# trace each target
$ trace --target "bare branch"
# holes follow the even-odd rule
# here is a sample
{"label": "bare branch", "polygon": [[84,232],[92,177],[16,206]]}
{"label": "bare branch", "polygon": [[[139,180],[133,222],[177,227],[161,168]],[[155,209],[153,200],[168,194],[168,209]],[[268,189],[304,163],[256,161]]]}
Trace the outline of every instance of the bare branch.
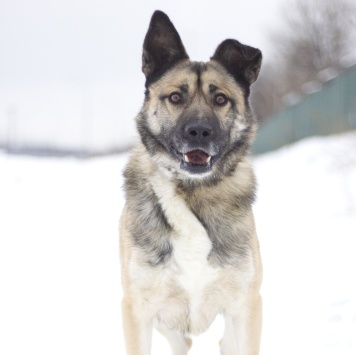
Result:
{"label": "bare branch", "polygon": [[[283,105],[283,96],[292,91],[299,92],[304,83],[317,80],[319,71],[329,67],[337,69],[342,68],[342,59],[355,51],[356,35],[356,3],[352,0],[295,0],[283,9],[284,26],[277,32],[272,33],[271,37],[277,54],[269,66],[268,75],[262,75],[255,86],[253,94],[261,98],[270,97],[272,91],[273,104],[266,104],[263,109],[263,100],[258,103],[257,115],[261,118],[266,117],[263,110],[268,114],[273,110],[280,109]],[[261,92],[268,89],[269,93]],[[254,102],[259,101],[253,97]],[[272,77],[275,82],[271,82]]]}

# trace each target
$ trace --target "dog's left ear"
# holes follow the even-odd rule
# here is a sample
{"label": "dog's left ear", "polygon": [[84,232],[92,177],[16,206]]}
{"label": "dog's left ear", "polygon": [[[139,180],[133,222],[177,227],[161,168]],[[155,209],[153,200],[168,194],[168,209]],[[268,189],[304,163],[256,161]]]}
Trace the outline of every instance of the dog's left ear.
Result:
{"label": "dog's left ear", "polygon": [[256,81],[260,70],[262,59],[262,54],[260,50],[246,45],[244,45],[237,41],[232,39],[227,39],[219,45],[211,59],[220,62],[236,80],[244,80],[250,85]]}
{"label": "dog's left ear", "polygon": [[167,15],[161,11],[156,10],[152,16],[148,31],[144,40],[142,62],[142,70],[146,77],[146,85],[158,78],[168,69],[181,60],[189,58],[182,43],[181,39],[177,31]]}

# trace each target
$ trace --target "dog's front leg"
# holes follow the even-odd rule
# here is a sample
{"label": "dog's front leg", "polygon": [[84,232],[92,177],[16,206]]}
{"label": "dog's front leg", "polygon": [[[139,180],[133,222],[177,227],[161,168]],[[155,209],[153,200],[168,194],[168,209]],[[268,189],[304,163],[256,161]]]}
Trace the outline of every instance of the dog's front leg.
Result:
{"label": "dog's front leg", "polygon": [[127,355],[151,355],[152,330],[152,321],[139,317],[135,311],[132,303],[125,297],[122,302],[123,330],[124,328],[125,343]]}
{"label": "dog's front leg", "polygon": [[225,314],[225,330],[223,338],[220,343],[221,355],[259,355],[262,321],[262,301],[259,295],[255,297],[247,299],[243,304],[239,312],[233,315],[229,314]]}
{"label": "dog's front leg", "polygon": [[190,348],[192,344],[192,339],[184,335],[174,331],[166,327],[165,325],[161,324],[156,324],[155,327],[168,341],[171,347],[172,353],[172,355],[187,355]]}

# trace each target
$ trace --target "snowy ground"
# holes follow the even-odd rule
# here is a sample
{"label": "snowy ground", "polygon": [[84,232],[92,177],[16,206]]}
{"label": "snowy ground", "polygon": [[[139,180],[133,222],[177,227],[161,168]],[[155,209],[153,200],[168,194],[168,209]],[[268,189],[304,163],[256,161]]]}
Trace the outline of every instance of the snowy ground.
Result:
{"label": "snowy ground", "polygon": [[[0,353],[6,355],[15,354],[60,355],[83,354],[124,354],[121,324],[120,303],[121,292],[118,250],[118,220],[123,203],[121,171],[128,157],[122,156],[85,161],[40,159],[0,155]],[[308,139],[287,148],[256,158],[254,162],[259,184],[259,189],[255,212],[265,271],[262,293],[264,298],[264,327],[261,355],[350,355],[356,352],[356,131],[342,136]],[[218,354],[217,344],[222,332],[222,322],[219,318],[207,333],[196,339],[191,354]],[[153,354],[168,354],[167,343],[155,333]]]}

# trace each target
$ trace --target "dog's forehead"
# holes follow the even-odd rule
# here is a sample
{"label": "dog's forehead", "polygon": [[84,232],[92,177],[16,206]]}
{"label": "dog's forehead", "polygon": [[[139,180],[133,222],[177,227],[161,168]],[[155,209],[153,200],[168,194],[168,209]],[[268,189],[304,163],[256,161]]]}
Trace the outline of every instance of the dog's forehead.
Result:
{"label": "dog's forehead", "polygon": [[234,79],[220,64],[213,60],[208,62],[197,62],[185,61],[174,67],[170,70],[157,81],[152,84],[152,89],[162,92],[172,92],[176,90],[181,91],[195,91],[202,88],[204,92],[211,92],[213,86],[215,90],[224,91],[228,96],[239,96],[243,97],[243,90]]}
{"label": "dog's forehead", "polygon": [[206,70],[201,71],[199,75],[200,75],[200,80],[202,85],[205,89],[209,89],[211,92],[213,87],[217,90],[227,91],[228,94],[233,95],[237,93],[242,93],[242,89],[238,83],[235,80],[220,64],[215,61],[210,61],[206,63]]}

